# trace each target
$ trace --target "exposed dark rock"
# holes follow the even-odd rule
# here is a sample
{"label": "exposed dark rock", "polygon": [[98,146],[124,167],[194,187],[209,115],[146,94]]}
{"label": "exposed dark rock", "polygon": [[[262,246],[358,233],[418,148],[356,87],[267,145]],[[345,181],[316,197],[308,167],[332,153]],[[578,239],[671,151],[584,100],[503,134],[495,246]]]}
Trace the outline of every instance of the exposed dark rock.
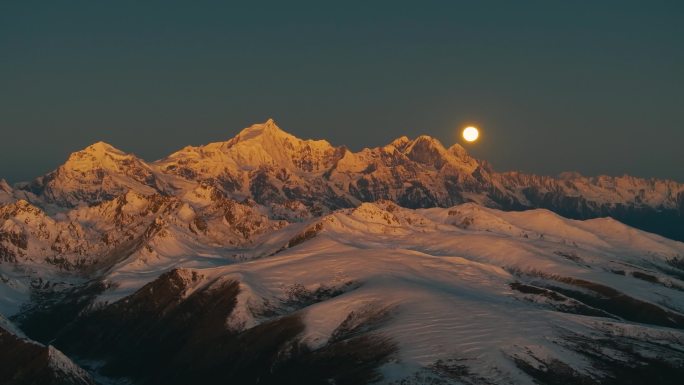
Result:
{"label": "exposed dark rock", "polygon": [[[390,340],[374,332],[380,323],[375,315],[352,317],[358,320],[353,327],[347,321],[333,333],[335,338],[321,348],[312,349],[299,340],[305,326],[298,312],[273,319],[243,331],[227,328],[226,321],[233,310],[239,289],[238,282],[222,280],[201,284],[201,277],[194,277],[187,271],[172,271],[141,289],[132,296],[82,316],[63,333],[56,342],[66,350],[83,358],[104,360],[103,374],[114,377],[121,376],[132,378],[139,384],[186,384],[191,383],[214,384],[230,383],[249,384],[366,384],[381,378],[377,368],[388,361],[397,349]],[[336,295],[333,290],[311,293],[314,297]],[[193,286],[194,290],[186,299],[184,293]]]}
{"label": "exposed dark rock", "polygon": [[419,182],[413,181],[410,186],[406,188],[402,195],[398,197],[397,203],[408,208],[425,208],[438,206],[438,201],[432,194],[428,188],[427,188]]}
{"label": "exposed dark rock", "polygon": [[684,351],[677,348],[678,342],[667,343],[604,333],[594,337],[583,336],[572,334],[565,336],[559,343],[565,347],[574,351],[589,362],[593,370],[591,375],[579,372],[566,363],[556,358],[540,358],[529,352],[525,355],[519,355],[512,358],[518,367],[533,378],[537,383],[546,385],[577,384],[616,385],[637,385],[646,384],[669,385],[680,384],[684,374]]}
{"label": "exposed dark rock", "polygon": [[296,235],[288,241],[288,243],[281,249],[279,251],[294,247],[305,242],[314,238],[323,230],[324,226],[323,222],[319,222],[314,225],[310,226],[301,233]]}
{"label": "exposed dark rock", "polygon": [[255,201],[262,204],[276,203],[284,200],[278,188],[269,181],[269,175],[264,171],[259,171],[251,180],[250,187],[250,191]]}
{"label": "exposed dark rock", "polygon": [[0,383],[7,385],[94,385],[95,383],[91,376],[72,362],[60,352],[51,346],[46,346],[18,336],[0,327]]}
{"label": "exposed dark rock", "polygon": [[18,316],[12,318],[28,336],[40,342],[47,343],[53,340],[63,328],[77,318],[79,314],[89,307],[96,296],[108,288],[102,281],[92,281],[79,286],[67,288],[62,290],[57,290],[47,282],[42,281],[32,287],[31,302]]}
{"label": "exposed dark rock", "polygon": [[660,282],[657,277],[654,276],[650,274],[645,273],[638,271],[634,271],[633,273],[632,271],[632,276],[638,279],[653,283],[658,283]]}
{"label": "exposed dark rock", "polygon": [[601,383],[586,374],[580,373],[569,365],[557,359],[551,359],[543,360],[534,356],[530,352],[530,356],[535,362],[531,363],[525,360],[518,358],[513,358],[516,365],[523,371],[535,379],[535,382],[541,385],[565,385],[569,384],[578,385],[597,385]]}
{"label": "exposed dark rock", "polygon": [[514,282],[509,285],[512,289],[524,294],[543,297],[551,301],[549,304],[552,308],[560,312],[599,317],[618,318],[611,314],[596,308],[592,307],[552,290],[518,282]]}
{"label": "exposed dark rock", "polygon": [[539,272],[531,272],[530,274],[544,280],[535,281],[535,285],[555,292],[579,302],[591,308],[631,321],[661,326],[684,329],[684,315],[677,312],[665,309],[655,304],[637,299],[610,287],[597,283],[575,278],[546,274]]}
{"label": "exposed dark rock", "polygon": [[321,302],[336,297],[359,287],[360,284],[350,281],[343,284],[336,286],[321,285],[314,290],[309,290],[300,284],[296,284],[290,287],[286,290],[287,298],[283,301],[282,305],[289,313],[295,310],[304,308],[313,304]]}

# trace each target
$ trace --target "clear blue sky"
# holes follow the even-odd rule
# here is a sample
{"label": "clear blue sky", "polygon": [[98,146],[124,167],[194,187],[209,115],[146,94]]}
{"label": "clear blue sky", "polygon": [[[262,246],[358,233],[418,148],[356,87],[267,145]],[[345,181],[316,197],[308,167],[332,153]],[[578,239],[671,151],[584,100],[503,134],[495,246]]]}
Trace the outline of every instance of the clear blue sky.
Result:
{"label": "clear blue sky", "polygon": [[571,169],[590,175],[605,173],[671,178],[684,182],[684,1],[443,1],[287,2],[131,1],[28,1],[0,1],[0,176],[12,181],[31,179],[60,165],[70,153],[100,139],[152,161],[187,145],[229,139],[245,126],[273,117],[283,129],[301,137],[321,138],[356,149],[384,144],[401,135],[431,134],[449,145],[456,140],[456,130],[466,123],[478,123],[483,129],[482,140],[468,149],[477,157],[489,160],[497,170],[519,170],[551,175]]}

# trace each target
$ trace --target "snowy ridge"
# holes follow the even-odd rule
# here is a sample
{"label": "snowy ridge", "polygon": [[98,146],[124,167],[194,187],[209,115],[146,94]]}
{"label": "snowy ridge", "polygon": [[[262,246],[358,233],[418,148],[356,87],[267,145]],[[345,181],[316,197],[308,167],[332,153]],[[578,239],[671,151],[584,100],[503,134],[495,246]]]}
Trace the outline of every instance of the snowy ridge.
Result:
{"label": "snowy ridge", "polygon": [[585,177],[577,173],[563,173],[557,178],[544,177],[522,174],[515,172],[499,174],[500,182],[511,189],[522,189],[527,187],[534,186],[545,192],[559,191],[570,197],[581,197],[591,202],[615,204],[633,204],[674,209],[681,207],[682,193],[682,184],[670,180],[648,179],[638,178],[627,175],[616,177],[609,176]]}
{"label": "snowy ridge", "polygon": [[[59,351],[98,364],[87,368],[130,380],[132,384],[239,383],[531,384],[544,383],[550,375],[565,383],[622,383],[653,378],[652,368],[660,368],[663,379],[684,376],[684,248],[684,232],[684,186],[672,181],[619,177],[586,178],[570,172],[555,178],[493,171],[487,163],[473,158],[458,144],[447,148],[431,136],[401,137],[387,145],[354,152],[321,140],[301,140],[283,131],[271,120],[246,128],[231,140],[183,149],[152,164],[100,142],[71,155],[64,165],[28,184],[0,185],[0,326],[23,338],[12,325],[42,344],[50,371],[80,376],[84,373]],[[658,232],[661,236],[632,227],[616,219]]]}
{"label": "snowy ridge", "polygon": [[[2,225],[2,235],[0,239],[0,256],[7,262],[17,262],[50,263],[68,270],[87,268],[117,254],[124,258],[140,250],[152,253],[155,239],[164,238],[166,247],[170,238],[184,239],[197,245],[218,246],[239,245],[250,242],[252,236],[283,225],[277,221],[270,220],[252,205],[235,202],[221,194],[208,197],[200,204],[197,196],[188,199],[188,204],[174,197],[163,196],[156,194],[144,195],[130,191],[113,200],[89,207],[81,207],[50,217],[39,208],[23,200],[0,207],[0,215],[7,218]],[[193,193],[204,192],[208,188],[200,186]]]}
{"label": "snowy ridge", "polygon": [[[377,367],[386,384],[401,380],[419,384],[424,376],[446,380],[445,374],[434,370],[437,363],[457,360],[468,369],[462,378],[471,382],[478,378],[494,383],[531,383],[533,377],[520,368],[535,360],[563,362],[578,375],[596,379],[609,374],[592,367],[592,357],[572,348],[565,339],[574,334],[595,340],[608,333],[669,345],[684,343],[684,276],[675,263],[684,256],[684,244],[633,229],[618,222],[602,220],[580,221],[565,219],[545,210],[510,213],[468,204],[445,209],[409,210],[386,200],[336,212],[315,221],[287,226],[273,233],[285,247],[270,256],[251,255],[256,259],[241,263],[212,260],[200,257],[178,260],[174,267],[186,266],[182,275],[188,288],[183,297],[189,301],[193,294],[223,290],[225,282],[240,282],[233,312],[224,320],[225,331],[244,333],[263,327],[284,314],[298,314],[305,328],[298,338],[313,349],[322,349],[334,342],[342,328],[380,318],[373,330],[397,344],[396,358]],[[124,264],[106,278],[112,289],[104,294],[110,304],[127,293],[135,292],[154,279],[149,269],[163,270],[150,261],[144,271]],[[593,299],[591,295],[617,295],[612,306]],[[652,308],[647,319],[630,310],[632,306]],[[202,277],[190,284],[190,276]]]}
{"label": "snowy ridge", "polygon": [[565,173],[557,178],[538,176],[515,172],[495,173],[486,162],[470,157],[462,146],[455,144],[447,149],[437,140],[425,135],[412,139],[401,137],[384,146],[353,152],[343,147],[336,147],[323,140],[302,140],[280,129],[271,118],[267,122],[246,128],[229,140],[196,147],[186,147],[159,161],[148,163],[101,142],[71,155],[64,165],[29,184],[18,184],[13,190],[7,186],[0,188],[0,202],[16,197],[26,199],[39,206],[56,205],[70,207],[107,201],[130,190],[141,194],[182,195],[199,184],[209,184],[236,200],[250,199],[269,208],[273,216],[285,219],[303,219],[324,214],[337,209],[357,206],[359,203],[387,199],[409,208],[445,207],[473,201],[493,208],[514,209],[545,208],[569,217],[581,219],[610,215],[638,227],[684,240],[684,185],[672,181],[629,177],[583,177],[575,173]]}
{"label": "snowy ridge", "polygon": [[314,172],[327,170],[331,166],[336,150],[325,140],[301,140],[281,130],[271,118],[263,124],[256,124],[243,130],[232,139],[226,142],[219,142],[197,147],[187,147],[154,164],[167,172],[183,174],[182,167],[195,164],[205,176],[216,176],[227,168],[232,171],[251,171],[265,166],[299,170],[303,172]]}
{"label": "snowy ridge", "polygon": [[65,163],[56,170],[44,176],[37,179],[30,184],[22,187],[42,197],[45,201],[68,207],[73,207],[85,203],[95,203],[111,199],[130,190],[143,194],[150,194],[164,190],[164,184],[156,178],[152,169],[148,164],[133,155],[125,153],[104,142],[98,142],[80,151],[71,154]]}

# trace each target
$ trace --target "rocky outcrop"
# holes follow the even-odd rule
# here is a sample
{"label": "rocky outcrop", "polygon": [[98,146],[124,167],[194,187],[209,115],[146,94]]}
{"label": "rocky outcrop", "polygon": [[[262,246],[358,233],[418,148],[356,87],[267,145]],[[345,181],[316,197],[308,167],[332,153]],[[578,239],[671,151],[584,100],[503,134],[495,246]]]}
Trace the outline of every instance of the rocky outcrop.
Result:
{"label": "rocky outcrop", "polygon": [[[85,207],[78,207],[51,217],[42,209],[24,200],[0,206],[0,263],[26,263],[47,264],[63,270],[87,272],[107,268],[132,256],[138,258],[159,258],[160,254],[157,249],[175,241],[188,244],[237,246],[249,244],[255,237],[268,231],[282,227],[286,222],[268,219],[253,203],[242,203],[227,197],[220,189],[207,185],[201,185],[180,197],[162,195],[157,193],[146,195],[130,191],[111,200]],[[165,256],[172,256],[166,251]],[[182,249],[175,250],[182,253]]]}
{"label": "rocky outcrop", "polygon": [[[373,314],[352,314],[334,332],[334,338],[322,348],[313,350],[300,340],[305,327],[299,307],[283,307],[288,313],[243,330],[228,328],[225,322],[235,309],[240,288],[239,282],[225,278],[208,278],[194,271],[186,269],[175,269],[162,275],[130,296],[105,307],[88,313],[76,320],[56,341],[57,345],[78,356],[106,360],[102,372],[111,376],[133,378],[137,384],[183,384],[194,383],[213,384],[234,382],[244,384],[362,384],[383,378],[377,368],[387,362],[396,351],[394,342],[374,332],[388,316],[377,309]],[[314,298],[314,303],[342,293],[323,293],[320,298]]]}

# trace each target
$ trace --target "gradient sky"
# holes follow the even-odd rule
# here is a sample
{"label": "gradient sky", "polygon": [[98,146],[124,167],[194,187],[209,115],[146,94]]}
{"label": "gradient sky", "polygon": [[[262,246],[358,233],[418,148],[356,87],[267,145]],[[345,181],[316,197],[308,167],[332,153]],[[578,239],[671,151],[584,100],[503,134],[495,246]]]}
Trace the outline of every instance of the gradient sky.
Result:
{"label": "gradient sky", "polygon": [[496,170],[518,170],[550,175],[569,170],[595,174],[651,176],[684,181],[684,1],[446,1],[282,2],[157,1],[21,1],[0,1],[0,176],[12,181],[31,179],[59,166],[68,154],[101,139],[147,160],[156,160],[186,145],[229,139],[246,126],[273,117],[282,128],[300,137],[324,138],[336,145],[344,144],[353,149],[386,144],[397,136],[427,134],[438,138],[447,146],[457,141],[456,131],[466,123],[477,123],[484,130],[481,142],[467,146],[473,155],[491,162]]}

